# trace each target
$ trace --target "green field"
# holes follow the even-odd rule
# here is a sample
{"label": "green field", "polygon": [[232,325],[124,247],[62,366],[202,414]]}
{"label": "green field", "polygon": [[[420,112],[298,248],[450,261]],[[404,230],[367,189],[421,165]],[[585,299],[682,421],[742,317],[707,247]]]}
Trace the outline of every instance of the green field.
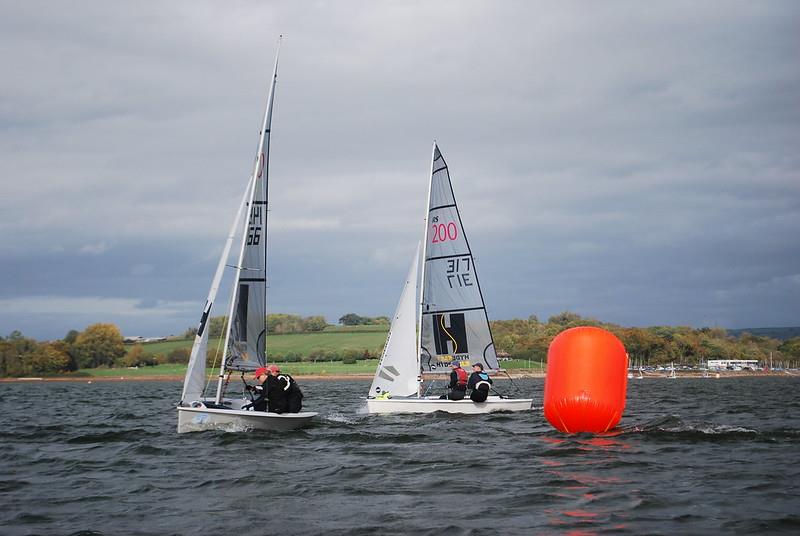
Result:
{"label": "green field", "polygon": [[380,332],[385,335],[389,329],[389,324],[378,324],[374,325],[365,325],[343,326],[328,325],[323,332],[338,332],[343,333],[366,332]]}
{"label": "green field", "polygon": [[[374,352],[380,349],[385,342],[389,326],[353,326],[349,328],[329,328],[321,332],[278,335],[269,335],[267,339],[268,354],[285,354],[292,352],[307,356],[312,350],[333,350],[337,351],[350,350],[362,351],[366,349]],[[141,344],[146,354],[167,354],[177,348],[191,348],[194,339],[177,339],[167,341]],[[220,339],[210,339],[208,343],[208,349],[220,347]]]}
{"label": "green field", "polygon": [[[361,374],[373,374],[377,366],[378,360],[360,360],[353,364],[344,364],[340,361],[308,363],[278,363],[282,371],[292,375],[338,375]],[[87,369],[78,370],[77,377],[124,377],[128,378],[135,377],[162,376],[183,376],[186,371],[186,365],[180,364],[167,364],[163,365],[134,368],[119,368],[109,369],[105,368]],[[208,368],[207,373],[211,374],[217,371]]]}
{"label": "green field", "polygon": [[[291,363],[277,363],[283,372],[293,375],[338,375],[361,374],[374,374],[379,360],[373,359],[371,360],[359,360],[354,364],[345,364],[341,361],[325,362]],[[166,364],[162,365],[136,368],[123,368],[109,369],[105,368],[89,369],[81,369],[76,376],[89,377],[111,377],[184,376],[186,369],[186,365],[178,364]],[[511,372],[520,371],[530,371],[537,372],[541,370],[538,362],[530,362],[522,360],[503,361],[502,366]],[[208,373],[214,373],[209,368]]]}
{"label": "green field", "polygon": [[[314,351],[334,351],[338,353],[349,350],[378,352],[384,343],[388,330],[387,325],[371,325],[367,326],[330,326],[321,332],[278,335],[269,335],[267,342],[268,346],[268,357],[274,355],[278,356],[293,353],[305,356]],[[378,359],[358,360],[355,364],[345,364],[341,361],[332,361],[277,363],[283,371],[293,375],[327,375],[374,374],[378,363]],[[130,377],[143,376],[183,376],[187,366],[179,364],[166,364],[151,367],[108,369],[87,369],[79,371],[80,375],[109,377],[120,376]],[[178,348],[191,348],[194,339],[175,339],[166,341],[141,344],[145,354],[167,354]],[[507,370],[540,370],[539,363],[520,360],[511,360],[500,363]],[[221,340],[217,338],[209,340],[208,349],[216,349],[221,347]]]}

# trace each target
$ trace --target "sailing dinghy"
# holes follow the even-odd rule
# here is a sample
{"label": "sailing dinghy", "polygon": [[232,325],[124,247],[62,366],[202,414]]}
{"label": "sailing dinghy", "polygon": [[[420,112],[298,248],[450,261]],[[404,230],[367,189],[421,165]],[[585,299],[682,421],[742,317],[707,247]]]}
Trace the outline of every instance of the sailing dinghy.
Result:
{"label": "sailing dinghy", "polygon": [[[291,430],[307,425],[316,414],[312,412],[288,413],[281,414],[244,409],[252,400],[243,389],[237,394],[235,384],[244,387],[244,382],[228,385],[232,376],[245,374],[266,365],[266,228],[270,133],[273,101],[277,78],[278,50],[262,125],[254,169],[235,217],[220,258],[202,314],[192,349],[183,387],[181,401],[178,408],[178,433],[208,429],[221,429],[233,431],[243,431],[252,429]],[[225,333],[225,343],[214,396],[205,396],[212,379],[205,381],[206,360],[210,314],[226,268],[231,247],[238,236],[240,248],[238,262],[232,267],[235,274],[232,288],[229,312]]]}
{"label": "sailing dinghy", "polygon": [[[428,396],[422,392],[423,376],[433,374],[449,373],[449,364],[456,359],[468,370],[471,364],[482,363],[487,373],[501,372],[470,247],[465,234],[454,195],[447,166],[438,146],[434,143],[425,225],[425,237],[413,260],[392,322],[383,353],[367,398],[367,413],[428,413],[438,411],[463,414],[479,414],[497,411],[521,411],[530,409],[533,401],[529,398],[518,399],[497,395],[489,396],[485,402],[476,403],[468,398],[457,401],[440,399],[438,395]],[[421,275],[418,279],[420,249],[422,257]],[[422,282],[422,293],[418,291],[418,280]]]}

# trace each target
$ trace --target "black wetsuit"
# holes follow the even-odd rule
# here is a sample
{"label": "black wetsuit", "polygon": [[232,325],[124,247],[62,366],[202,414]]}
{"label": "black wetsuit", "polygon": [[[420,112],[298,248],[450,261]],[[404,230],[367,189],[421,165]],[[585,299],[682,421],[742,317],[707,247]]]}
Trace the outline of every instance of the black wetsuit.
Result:
{"label": "black wetsuit", "polygon": [[278,383],[285,399],[285,412],[294,413],[300,412],[302,408],[302,403],[303,395],[296,381],[289,374],[282,374],[277,377]]}
{"label": "black wetsuit", "polygon": [[473,372],[469,379],[467,387],[472,390],[470,395],[470,399],[475,402],[483,402],[487,399],[492,382],[491,378],[485,372],[481,371],[482,372]]}
{"label": "black wetsuit", "polygon": [[277,413],[283,413],[287,411],[288,407],[287,401],[284,392],[283,387],[277,377],[269,375],[262,385],[258,397],[253,401],[252,406],[255,411],[267,411]]}

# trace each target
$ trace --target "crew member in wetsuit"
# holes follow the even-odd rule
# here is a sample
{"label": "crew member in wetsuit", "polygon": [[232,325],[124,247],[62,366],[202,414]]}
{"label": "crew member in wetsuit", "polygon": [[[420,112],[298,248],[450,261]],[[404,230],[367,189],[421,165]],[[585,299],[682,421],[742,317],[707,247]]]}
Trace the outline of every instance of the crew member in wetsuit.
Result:
{"label": "crew member in wetsuit", "polygon": [[301,412],[303,395],[296,381],[289,374],[280,374],[280,369],[273,364],[270,368],[271,374],[274,374],[277,380],[279,388],[282,391],[285,402],[285,411],[291,413],[296,413]]}
{"label": "crew member in wetsuit", "polygon": [[445,395],[440,396],[440,399],[461,400],[465,397],[467,386],[467,374],[465,370],[461,368],[459,361],[455,360],[450,363],[451,370],[450,377],[450,382],[448,386],[449,392]]}
{"label": "crew member in wetsuit", "polygon": [[473,372],[470,376],[467,386],[467,388],[471,389],[470,399],[475,402],[483,402],[487,399],[491,386],[493,382],[489,376],[484,370],[483,363],[475,363],[471,366],[473,367]]}
{"label": "crew member in wetsuit", "polygon": [[260,367],[254,371],[254,378],[256,385],[252,386],[247,384],[247,390],[258,395],[252,402],[241,409],[248,409],[252,408],[255,411],[267,411],[268,405],[268,395],[269,385],[268,385],[270,376],[266,367]]}

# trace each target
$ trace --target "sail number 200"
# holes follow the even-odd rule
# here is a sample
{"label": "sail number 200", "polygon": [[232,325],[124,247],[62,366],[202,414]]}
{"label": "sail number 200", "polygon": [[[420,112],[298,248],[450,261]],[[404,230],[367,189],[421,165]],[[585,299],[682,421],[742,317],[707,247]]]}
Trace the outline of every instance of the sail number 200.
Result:
{"label": "sail number 200", "polygon": [[433,223],[431,230],[432,232],[432,243],[444,242],[449,240],[452,241],[456,240],[458,236],[458,231],[456,226],[452,221],[446,224],[442,223]]}

